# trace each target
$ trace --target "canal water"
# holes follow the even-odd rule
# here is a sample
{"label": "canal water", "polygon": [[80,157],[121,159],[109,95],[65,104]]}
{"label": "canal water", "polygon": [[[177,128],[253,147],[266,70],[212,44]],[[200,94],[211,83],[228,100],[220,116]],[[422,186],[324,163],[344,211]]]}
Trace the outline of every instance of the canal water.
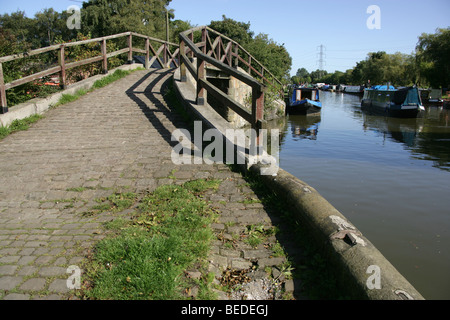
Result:
{"label": "canal water", "polygon": [[288,116],[282,132],[280,152],[280,166],[314,188],[357,227],[409,281],[426,299],[450,299],[450,111],[439,107],[427,107],[424,117],[415,119],[400,119],[368,115],[362,112],[360,106],[361,97],[341,93],[321,92],[322,110],[320,116]]}

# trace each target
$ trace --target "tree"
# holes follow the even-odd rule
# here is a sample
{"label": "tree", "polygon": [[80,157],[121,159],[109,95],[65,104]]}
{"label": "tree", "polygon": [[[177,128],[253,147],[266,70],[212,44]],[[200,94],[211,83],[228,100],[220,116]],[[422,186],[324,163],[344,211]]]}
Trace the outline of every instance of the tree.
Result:
{"label": "tree", "polygon": [[[90,0],[83,4],[82,14],[83,24],[88,30],[83,30],[83,32],[89,31],[95,37],[110,35],[124,32],[131,31],[163,39],[165,38],[166,24],[166,10],[171,0]],[[173,12],[168,13],[173,17]]]}
{"label": "tree", "polygon": [[244,47],[264,66],[278,79],[288,79],[292,63],[292,59],[287,51],[284,46],[276,43],[273,39],[269,39],[268,35],[260,33]]}
{"label": "tree", "polygon": [[49,46],[55,43],[55,36],[62,36],[63,30],[67,29],[66,24],[66,20],[62,20],[62,14],[57,12],[52,8],[46,9],[35,14],[36,28],[35,32],[41,40],[41,46]]}
{"label": "tree", "polygon": [[304,68],[299,68],[296,73],[296,76],[300,78],[300,79],[303,78],[307,78],[305,77],[309,76],[309,72]]}
{"label": "tree", "polygon": [[250,23],[238,22],[223,15],[221,21],[211,21],[209,27],[222,34],[232,39],[241,45],[245,49],[274,75],[277,79],[282,80],[289,81],[289,73],[292,63],[292,59],[284,46],[278,44],[266,34],[261,33],[256,36],[254,34],[250,29]]}
{"label": "tree", "polygon": [[17,12],[9,14],[0,15],[0,25],[1,29],[13,34],[15,39],[16,43],[25,48],[31,47],[35,48],[40,46],[40,41],[34,33],[36,29],[35,25],[36,21],[25,16],[25,12],[21,11],[17,11]]}
{"label": "tree", "polygon": [[312,71],[310,74],[312,84],[313,83],[321,82],[322,81],[319,81],[323,79],[323,77],[327,76],[328,72],[326,70],[322,70],[316,69],[318,70]]}
{"label": "tree", "polygon": [[443,29],[437,29],[435,34],[427,34],[423,33],[419,38],[416,48],[417,62],[421,81],[427,82],[432,86],[437,88],[440,87],[449,87],[450,83],[450,63],[449,59],[450,55],[450,27]]}
{"label": "tree", "polygon": [[252,41],[254,34],[250,29],[250,23],[239,22],[229,18],[227,18],[224,14],[221,21],[211,21],[209,27],[222,34],[232,39],[237,42],[242,46],[245,47],[248,43]]}
{"label": "tree", "polygon": [[170,40],[171,42],[178,43],[179,39],[179,35],[180,33],[190,29],[194,27],[193,26],[190,21],[176,20],[172,21],[170,21]]}

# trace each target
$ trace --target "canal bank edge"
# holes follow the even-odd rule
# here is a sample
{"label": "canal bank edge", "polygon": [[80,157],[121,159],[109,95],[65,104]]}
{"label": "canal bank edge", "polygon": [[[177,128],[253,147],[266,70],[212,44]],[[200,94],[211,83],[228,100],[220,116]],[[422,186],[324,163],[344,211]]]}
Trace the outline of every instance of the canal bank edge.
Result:
{"label": "canal bank edge", "polygon": [[[308,226],[309,235],[329,261],[329,267],[335,269],[335,274],[340,287],[350,295],[372,300],[424,300],[424,298],[399,272],[368,239],[335,208],[313,188],[291,174],[280,168],[276,176],[259,174],[264,167],[259,163],[251,166],[244,165],[240,166],[243,171],[248,171],[260,177],[264,183],[289,204],[293,211],[293,215],[301,222]],[[225,120],[216,113],[208,106],[198,106],[195,102],[195,89],[192,84],[180,82],[180,72],[177,68],[173,77],[173,82],[176,93],[186,110],[197,119],[201,120],[207,127],[217,129],[223,133],[228,127]]]}

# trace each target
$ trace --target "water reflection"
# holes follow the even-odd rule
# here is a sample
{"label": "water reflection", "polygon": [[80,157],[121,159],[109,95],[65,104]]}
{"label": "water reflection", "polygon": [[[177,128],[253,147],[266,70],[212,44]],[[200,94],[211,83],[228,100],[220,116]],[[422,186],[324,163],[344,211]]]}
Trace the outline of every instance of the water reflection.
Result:
{"label": "water reflection", "polygon": [[292,135],[292,140],[297,141],[303,139],[316,140],[319,129],[321,119],[321,115],[320,114],[316,115],[290,115],[289,117],[290,127]]}
{"label": "water reflection", "polygon": [[450,135],[449,110],[439,107],[427,107],[424,117],[412,119],[406,119],[375,116],[363,113],[363,126],[364,130],[372,130],[381,134],[384,139],[389,139],[395,142],[399,142],[404,144],[410,152],[412,159],[432,161],[433,166],[450,172]]}
{"label": "water reflection", "polygon": [[313,187],[358,227],[414,286],[428,299],[450,299],[450,229],[450,196],[450,110],[437,107],[427,107],[423,118],[403,119],[368,115],[362,112],[359,97],[340,93],[321,92],[323,107],[320,117],[315,119],[308,116],[290,116],[280,128],[281,136],[280,159],[281,167]]}

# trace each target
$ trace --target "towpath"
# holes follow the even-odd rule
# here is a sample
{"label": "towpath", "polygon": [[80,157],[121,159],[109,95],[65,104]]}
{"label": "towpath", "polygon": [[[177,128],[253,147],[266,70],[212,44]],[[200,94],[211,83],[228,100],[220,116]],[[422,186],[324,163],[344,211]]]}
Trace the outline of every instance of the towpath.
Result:
{"label": "towpath", "polygon": [[[254,275],[262,279],[272,272],[272,276],[280,277],[280,265],[285,261],[285,257],[274,257],[272,248],[277,240],[273,235],[256,249],[239,240],[239,236],[248,226],[261,224],[269,228],[273,226],[275,219],[260,202],[247,199],[258,199],[242,176],[222,164],[208,165],[174,165],[170,157],[172,148],[171,135],[176,128],[187,128],[181,117],[168,106],[163,95],[162,88],[170,79],[173,71],[153,69],[149,71],[137,71],[113,84],[82,97],[76,101],[48,111],[43,118],[26,131],[15,133],[0,141],[0,300],[68,299],[74,293],[67,288],[67,267],[81,264],[87,253],[104,236],[103,223],[115,217],[109,213],[90,216],[82,215],[96,204],[95,200],[118,191],[142,193],[152,191],[160,185],[178,183],[201,178],[214,178],[222,180],[219,190],[207,197],[220,214],[219,220],[213,227],[217,235],[210,258],[210,270],[215,272],[218,282],[223,269],[242,270],[257,265],[260,272]],[[294,281],[283,281],[283,285],[288,292],[294,291]],[[230,299],[224,294],[220,294],[220,299]]]}

